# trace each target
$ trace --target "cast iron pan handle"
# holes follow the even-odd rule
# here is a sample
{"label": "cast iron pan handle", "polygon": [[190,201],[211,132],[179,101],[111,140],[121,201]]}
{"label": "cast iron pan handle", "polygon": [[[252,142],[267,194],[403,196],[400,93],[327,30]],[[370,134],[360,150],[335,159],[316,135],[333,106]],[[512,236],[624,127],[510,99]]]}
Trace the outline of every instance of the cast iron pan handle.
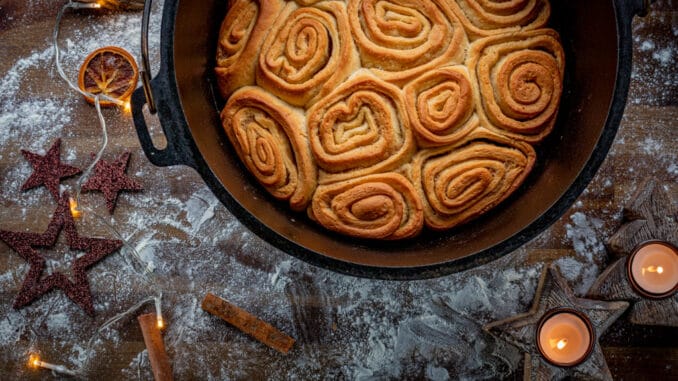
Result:
{"label": "cast iron pan handle", "polygon": [[[630,25],[634,16],[638,16],[642,17],[646,16],[649,12],[651,4],[657,0],[614,0],[615,8],[617,12],[619,31],[622,32],[623,27],[626,27],[630,32]],[[619,33],[621,38],[624,33]]]}
{"label": "cast iron pan handle", "polygon": [[150,15],[152,0],[146,0],[144,4],[141,34],[141,44],[142,68],[141,75],[144,93],[146,99],[148,104],[150,113],[155,114],[157,110],[152,91],[150,76],[151,71],[148,56],[148,34],[150,18]]}
{"label": "cast iron pan handle", "polygon": [[626,94],[630,80],[632,57],[632,41],[631,24],[634,16],[638,15],[642,17],[646,16],[649,11],[651,3],[655,0],[614,0],[614,4],[617,18],[618,44],[618,58],[619,66],[617,74],[617,78],[615,94],[615,100],[616,102],[619,89],[624,89],[624,102],[622,102],[622,108],[625,103],[626,98]]}
{"label": "cast iron pan handle", "polygon": [[638,16],[645,17],[649,12],[651,3],[653,3],[657,0],[643,0],[642,8],[637,14]]}
{"label": "cast iron pan handle", "polygon": [[[155,165],[161,166],[185,165],[196,168],[197,164],[191,150],[194,143],[188,132],[187,123],[183,114],[183,110],[177,99],[169,95],[168,89],[176,85],[174,77],[170,75],[167,56],[170,52],[162,50],[160,69],[156,77],[151,80],[150,76],[151,70],[148,55],[148,35],[150,15],[152,0],[146,0],[144,6],[141,35],[141,52],[142,62],[141,77],[143,86],[134,92],[131,101],[133,119],[141,146],[149,160]],[[150,135],[143,112],[143,108],[147,103],[150,114],[157,114],[167,141],[167,146],[163,149],[156,148]],[[166,47],[166,43],[161,45]]]}
{"label": "cast iron pan handle", "polygon": [[[631,24],[634,16],[645,16],[649,12],[650,6],[655,0],[614,0],[614,4],[617,21],[618,49],[618,69],[616,75],[615,87],[612,105],[609,111],[604,134],[615,134],[624,112],[630,81],[632,66],[632,31]],[[603,135],[599,141],[607,141],[612,142],[614,136],[607,137]],[[589,170],[596,171],[600,164],[595,165],[588,165]],[[608,143],[608,147],[603,150],[605,153],[610,148]],[[610,126],[616,126],[611,129]]]}

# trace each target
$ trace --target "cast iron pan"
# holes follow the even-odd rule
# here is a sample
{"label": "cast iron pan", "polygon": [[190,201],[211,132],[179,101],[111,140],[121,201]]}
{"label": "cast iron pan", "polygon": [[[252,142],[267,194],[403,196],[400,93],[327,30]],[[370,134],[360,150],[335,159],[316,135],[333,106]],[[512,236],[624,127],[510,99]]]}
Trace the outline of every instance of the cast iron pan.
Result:
{"label": "cast iron pan", "polygon": [[[337,235],[318,226],[301,213],[292,212],[285,203],[273,199],[242,166],[221,128],[219,113],[223,100],[216,95],[213,69],[219,26],[226,12],[227,0],[205,0],[200,2],[165,0],[162,23],[160,70],[156,77],[148,82],[147,35],[151,1],[146,1],[142,45],[144,88],[136,89],[132,99],[133,116],[141,144],[150,161],[157,166],[187,165],[195,169],[225,206],[247,227],[274,246],[315,265],[357,276],[392,279],[416,279],[440,276],[482,264],[508,253],[527,242],[554,222],[565,212],[587,185],[604,159],[616,133],[625,105],[631,69],[631,21],[634,15],[646,11],[648,0],[552,0],[551,26],[560,32],[566,55],[565,88],[555,129],[548,139],[538,147],[538,165],[522,187],[510,198],[486,215],[457,229],[441,233],[427,232],[409,241],[391,242],[362,241]],[[168,142],[165,149],[154,148],[142,111],[147,102],[152,113],[156,110]]]}

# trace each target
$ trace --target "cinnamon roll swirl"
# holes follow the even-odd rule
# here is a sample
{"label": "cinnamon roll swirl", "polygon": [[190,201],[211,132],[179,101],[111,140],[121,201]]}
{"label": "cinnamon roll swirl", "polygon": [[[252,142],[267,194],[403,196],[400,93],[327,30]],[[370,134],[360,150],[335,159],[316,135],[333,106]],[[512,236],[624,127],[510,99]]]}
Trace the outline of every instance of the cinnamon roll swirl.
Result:
{"label": "cinnamon roll swirl", "polygon": [[426,225],[435,230],[442,230],[451,228],[472,219],[494,207],[509,196],[523,181],[533,166],[536,156],[535,152],[531,145],[491,133],[481,128],[473,132],[466,143],[458,146],[422,150],[415,155],[410,171],[410,176],[424,204],[424,216]]}
{"label": "cinnamon roll swirl", "polygon": [[453,144],[462,138],[478,125],[478,118],[473,114],[474,106],[472,89],[467,70],[464,66],[454,66],[450,67],[443,67],[427,73],[408,84],[404,88],[407,111],[418,141],[421,146],[439,146]]}
{"label": "cinnamon roll swirl", "polygon": [[265,36],[282,8],[282,2],[278,0],[235,0],[230,7],[220,29],[216,60],[217,65],[215,71],[220,92],[226,98],[235,90],[246,85],[254,85],[255,79],[256,59]]}
{"label": "cinnamon roll swirl", "polygon": [[459,17],[471,40],[496,34],[510,33],[541,28],[546,25],[550,15],[550,3],[546,0],[446,0],[453,10]]}
{"label": "cinnamon roll swirl", "polygon": [[325,95],[333,89],[358,67],[359,59],[351,38],[345,5],[337,1],[329,1],[316,4],[312,7],[299,7],[295,2],[288,3],[265,40],[259,60],[259,67],[257,71],[257,84],[291,104],[298,106],[304,106],[315,99]]}
{"label": "cinnamon roll swirl", "polygon": [[301,110],[295,109],[257,87],[244,87],[234,92],[221,113],[222,125],[242,162],[263,186],[276,198],[289,201],[291,208],[298,211],[303,210],[309,203],[316,186],[317,170],[310,153],[304,128],[305,120]]}
{"label": "cinnamon roll swirl", "polygon": [[467,64],[472,70],[472,77],[476,95],[476,107],[480,111],[481,123],[511,137],[531,142],[539,142],[551,131],[555,121],[562,91],[564,71],[564,53],[556,31],[549,29],[536,30],[505,35],[498,35],[479,40],[473,43],[468,55]]}
{"label": "cinnamon roll swirl", "polygon": [[423,226],[423,206],[413,186],[408,179],[398,173],[384,173],[366,176],[342,182],[319,186],[313,198],[309,213],[312,218],[328,229],[343,234],[355,237],[375,239],[386,239],[393,240],[411,237],[419,233]]}
{"label": "cinnamon roll swirl", "polygon": [[467,39],[459,21],[443,0],[348,0],[348,10],[351,30],[361,55],[363,67],[371,68],[380,78],[401,86],[418,75],[438,66],[462,62],[467,46]]}
{"label": "cinnamon roll swirl", "polygon": [[314,105],[308,112],[309,144],[317,163],[323,170],[320,175],[320,184],[394,169],[410,159],[412,152],[416,148],[405,109],[401,91],[396,87],[380,80],[363,71],[353,77],[329,95]]}

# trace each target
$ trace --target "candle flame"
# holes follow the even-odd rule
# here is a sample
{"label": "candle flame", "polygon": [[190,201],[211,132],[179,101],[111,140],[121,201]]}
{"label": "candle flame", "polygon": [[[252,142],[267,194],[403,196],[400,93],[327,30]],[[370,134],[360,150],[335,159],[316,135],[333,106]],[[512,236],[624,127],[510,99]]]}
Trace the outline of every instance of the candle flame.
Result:
{"label": "candle flame", "polygon": [[123,111],[128,114],[131,113],[131,105],[130,101],[125,101],[123,105]]}
{"label": "candle flame", "polygon": [[82,216],[82,212],[78,210],[78,205],[76,200],[72,198],[69,198],[69,201],[70,211],[73,218],[79,218]]}
{"label": "candle flame", "polygon": [[561,350],[565,348],[566,345],[567,347],[568,340],[565,338],[563,338],[559,340],[555,339],[550,339],[549,342],[551,348],[556,348],[559,350]]}
{"label": "candle flame", "polygon": [[97,2],[93,4],[93,7],[96,8],[101,8],[102,6],[103,5],[99,2]]}
{"label": "candle flame", "polygon": [[36,354],[31,354],[29,357],[29,366],[31,366],[35,368],[39,367],[40,363],[40,359],[38,355]]}
{"label": "candle flame", "polygon": [[653,273],[662,274],[664,270],[662,266],[658,266],[650,265],[652,266],[644,267],[642,269],[642,275],[645,275],[645,272]]}
{"label": "candle flame", "polygon": [[562,339],[557,342],[556,347],[557,349],[562,350],[567,344],[567,339]]}
{"label": "candle flame", "polygon": [[157,325],[158,329],[163,329],[164,327],[164,322],[161,316],[158,316],[157,319]]}

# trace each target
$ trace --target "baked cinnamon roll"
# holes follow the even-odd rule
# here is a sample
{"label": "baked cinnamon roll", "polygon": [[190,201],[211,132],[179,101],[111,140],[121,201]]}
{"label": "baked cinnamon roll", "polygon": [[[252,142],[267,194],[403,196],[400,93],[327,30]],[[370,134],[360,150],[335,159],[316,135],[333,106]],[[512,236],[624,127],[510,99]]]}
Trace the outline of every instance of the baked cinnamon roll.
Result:
{"label": "baked cinnamon roll", "polygon": [[221,113],[222,125],[242,162],[263,186],[276,198],[288,201],[293,210],[303,210],[309,203],[316,186],[317,170],[310,153],[304,128],[305,124],[303,113],[257,87],[244,87],[233,94]]}
{"label": "baked cinnamon roll", "polygon": [[309,216],[328,229],[346,235],[363,238],[396,240],[411,237],[419,233],[423,226],[423,213],[422,204],[413,186],[408,179],[396,172],[371,175],[318,187],[309,210]]}
{"label": "baked cinnamon roll", "polygon": [[215,71],[218,85],[222,94],[227,97],[238,88],[255,83],[256,60],[265,37],[282,8],[282,0],[235,0],[230,7],[228,12],[221,25],[217,50]]}
{"label": "baked cinnamon roll", "polygon": [[551,11],[548,0],[233,0],[222,26],[215,61],[221,93],[227,102],[221,114],[223,127],[243,164],[272,196],[287,203],[296,211],[306,210],[311,218],[328,229],[345,235],[370,239],[401,239],[417,235],[424,225],[436,230],[450,229],[479,216],[502,202],[522,184],[537,159],[533,145],[542,141],[553,129],[563,88],[564,54],[556,31],[544,28]]}
{"label": "baked cinnamon roll", "polygon": [[550,5],[547,0],[446,0],[453,10],[459,17],[468,35],[471,40],[497,34],[514,33],[523,30],[530,30],[545,27],[550,15]]}
{"label": "baked cinnamon roll", "polygon": [[532,142],[539,142],[550,132],[555,122],[563,86],[564,68],[564,55],[557,32],[549,28],[511,34],[492,36],[472,43],[467,60],[467,66],[471,69],[476,102],[482,124],[514,138]]}
{"label": "baked cinnamon roll", "polygon": [[536,155],[531,145],[494,134],[481,128],[474,131],[466,142],[457,146],[422,150],[415,155],[410,170],[410,176],[423,202],[425,223],[429,227],[436,230],[449,229],[472,219],[494,207],[509,196],[524,180],[533,167]]}
{"label": "baked cinnamon roll", "polygon": [[439,146],[453,144],[461,139],[478,125],[478,118],[474,114],[474,105],[472,88],[467,69],[463,66],[447,66],[426,73],[404,87],[405,99],[407,110],[411,123],[420,146]]}
{"label": "baked cinnamon roll", "polygon": [[359,59],[351,38],[345,5],[337,1],[325,1],[310,7],[300,7],[294,2],[288,3],[265,40],[259,60],[259,67],[257,71],[257,84],[291,104],[298,106],[306,105],[330,92],[358,67]]}
{"label": "baked cinnamon roll", "polygon": [[459,21],[443,0],[348,0],[348,10],[352,33],[360,52],[363,67],[370,68],[382,79],[401,86],[421,74],[442,65],[462,63],[467,46],[467,39]]}
{"label": "baked cinnamon roll", "polygon": [[308,112],[309,143],[314,157],[321,170],[320,183],[336,181],[394,169],[410,159],[412,152],[416,148],[405,109],[404,102],[400,89],[376,78],[365,71],[359,73],[314,105]]}

